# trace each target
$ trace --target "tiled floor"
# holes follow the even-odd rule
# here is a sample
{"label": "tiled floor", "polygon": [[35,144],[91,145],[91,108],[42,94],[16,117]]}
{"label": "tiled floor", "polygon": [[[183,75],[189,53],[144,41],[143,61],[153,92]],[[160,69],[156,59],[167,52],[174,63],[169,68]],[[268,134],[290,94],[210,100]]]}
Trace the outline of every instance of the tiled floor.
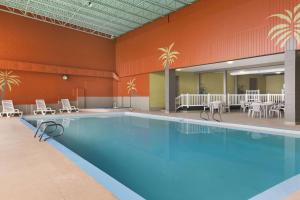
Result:
{"label": "tiled floor", "polygon": [[[248,117],[247,113],[239,112],[237,111],[233,112],[235,111],[228,113],[223,113],[221,114],[222,122],[250,125],[277,128],[295,130],[299,130],[300,132],[300,125],[294,126],[296,125],[289,125],[285,124],[285,122],[283,118],[271,118],[265,119],[267,118],[256,118]],[[179,117],[193,119],[197,119],[201,120],[199,111],[187,111],[189,112],[184,111],[180,112],[172,113],[167,114],[162,111],[152,111],[151,114],[164,115],[175,117]],[[219,116],[215,114],[215,118],[219,120]],[[207,118],[206,114],[202,114],[203,117]],[[210,114],[210,118],[211,120],[211,116]]]}
{"label": "tiled floor", "polygon": [[16,118],[10,119],[0,119],[0,199],[11,200],[61,200],[84,200],[103,199],[112,200],[116,198],[108,191],[83,172],[69,160],[51,146],[45,142],[41,143],[34,139],[31,130],[27,128]]}
{"label": "tiled floor", "polygon": [[[79,169],[78,167],[47,143],[41,143],[33,139],[32,131],[24,126],[16,117],[11,119],[0,119],[0,199],[12,200],[27,199],[31,200],[50,199],[58,200],[61,199],[82,199],[86,200],[99,199],[116,199],[112,194]],[[222,114],[222,118],[224,122],[279,128],[300,130],[300,126],[288,126],[284,124],[284,120],[280,119],[256,119],[248,118],[246,113],[232,112]],[[200,119],[199,112],[185,112],[166,114],[163,112],[157,111],[150,114],[165,115],[195,119]],[[288,200],[300,200],[300,190],[285,199]]]}

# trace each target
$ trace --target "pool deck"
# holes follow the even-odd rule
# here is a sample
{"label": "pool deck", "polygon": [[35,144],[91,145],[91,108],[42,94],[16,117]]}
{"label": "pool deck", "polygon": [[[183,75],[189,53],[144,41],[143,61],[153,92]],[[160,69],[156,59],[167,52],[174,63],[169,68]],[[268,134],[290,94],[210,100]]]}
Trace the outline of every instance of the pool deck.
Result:
{"label": "pool deck", "polygon": [[0,199],[13,200],[42,200],[57,200],[61,199],[66,200],[81,200],[85,199],[89,200],[98,199],[112,200],[116,199],[112,193],[107,190],[86,174],[62,154],[47,143],[45,142],[38,142],[38,140],[33,138],[33,131],[23,125],[18,118],[4,119],[3,117],[0,121],[0,175],[1,179],[0,184]]}
{"label": "pool deck", "polygon": [[[292,130],[300,131],[300,125],[289,125],[285,124],[285,122],[283,118],[256,118],[248,117],[247,113],[239,112],[235,111],[235,112],[226,113],[222,113],[221,118],[222,116],[222,122],[229,123],[245,125],[259,126],[273,128]],[[158,115],[177,117],[191,119],[201,120],[199,111],[187,111],[189,112],[184,111],[180,112],[172,113],[167,114],[162,111],[153,111],[149,112],[141,112],[144,113],[148,113]],[[215,119],[219,119],[217,114]],[[207,115],[203,114],[202,114],[204,118]]]}
{"label": "pool deck", "polygon": [[[17,200],[21,199],[28,200],[62,199],[66,200],[70,199],[75,200],[87,199],[91,200],[96,199],[117,199],[114,195],[85,173],[71,161],[61,153],[46,142],[39,143],[37,139],[33,138],[32,130],[28,128],[17,118],[0,118],[0,175],[1,179],[0,184],[0,198],[3,199]],[[227,114],[223,114],[222,117],[224,122],[279,128],[295,130],[300,130],[300,126],[291,126],[285,125],[283,119],[256,119],[248,118],[245,113],[234,112]],[[151,114],[194,119],[200,119],[199,112],[183,112],[167,114],[159,110],[154,112],[145,112]],[[300,200],[300,187],[299,190],[284,199],[286,200]]]}

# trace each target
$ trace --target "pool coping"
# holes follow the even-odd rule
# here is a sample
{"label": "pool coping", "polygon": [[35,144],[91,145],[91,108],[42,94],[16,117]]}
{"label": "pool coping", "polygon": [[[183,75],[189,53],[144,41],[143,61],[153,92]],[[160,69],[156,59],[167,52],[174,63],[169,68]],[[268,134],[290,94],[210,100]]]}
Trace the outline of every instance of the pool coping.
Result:
{"label": "pool coping", "polygon": [[[186,118],[180,117],[175,117],[151,114],[146,113],[130,112],[123,111],[119,112],[104,112],[86,113],[79,115],[55,115],[41,116],[44,118],[61,118],[66,117],[75,118],[86,117],[90,117],[107,114],[111,116],[112,115],[121,115],[138,117],[162,120],[169,121],[173,121],[181,123],[201,124],[216,127],[235,129],[246,131],[257,132],[267,134],[300,138],[300,131],[283,129],[266,127],[249,125],[236,124],[224,122],[220,122],[200,120]],[[119,198],[122,199],[145,199],[136,193],[125,186],[80,156],[61,144],[56,141],[52,139],[47,142],[61,152],[68,158],[71,160],[89,175]],[[266,190],[250,198],[250,200],[266,200],[270,199],[275,200],[281,200],[296,191],[300,189],[300,173],[282,182],[277,184]],[[22,118],[21,121],[34,132],[37,129]],[[36,119],[40,117],[28,116],[27,117]]]}

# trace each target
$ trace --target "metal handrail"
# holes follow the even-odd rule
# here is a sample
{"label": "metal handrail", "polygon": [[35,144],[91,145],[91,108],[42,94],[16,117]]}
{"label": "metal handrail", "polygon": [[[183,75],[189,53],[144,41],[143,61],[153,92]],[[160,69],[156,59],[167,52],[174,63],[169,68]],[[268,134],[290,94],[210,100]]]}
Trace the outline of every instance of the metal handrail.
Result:
{"label": "metal handrail", "polygon": [[[63,135],[64,131],[64,127],[60,124],[59,124],[54,121],[44,121],[46,122],[42,122],[37,129],[35,134],[34,137],[36,137],[42,126],[43,125],[45,124],[46,125],[44,129],[44,130],[40,136],[39,134],[39,141],[41,141],[44,135],[45,134],[49,135],[42,141],[45,141],[49,139],[50,138],[52,138],[57,137]],[[52,131],[47,133],[45,131],[48,127],[52,127],[50,126],[55,126],[55,130]],[[58,127],[62,128],[61,129],[60,133],[56,135],[51,136],[48,134],[50,134],[57,131]]]}

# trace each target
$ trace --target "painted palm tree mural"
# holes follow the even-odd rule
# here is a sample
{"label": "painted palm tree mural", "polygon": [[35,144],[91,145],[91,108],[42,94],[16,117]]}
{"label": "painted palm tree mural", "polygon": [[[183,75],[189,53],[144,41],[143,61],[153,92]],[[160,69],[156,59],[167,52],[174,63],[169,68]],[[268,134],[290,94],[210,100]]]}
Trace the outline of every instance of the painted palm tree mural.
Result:
{"label": "painted palm tree mural", "polygon": [[16,85],[18,85],[22,82],[19,80],[19,76],[15,75],[14,75],[12,71],[0,71],[0,83],[1,97],[2,101],[5,97],[5,93],[8,87],[9,91],[11,91],[13,86]]}
{"label": "painted palm tree mural", "polygon": [[158,58],[163,61],[163,65],[165,69],[168,69],[172,63],[173,64],[175,61],[176,58],[177,60],[177,55],[180,53],[177,51],[173,51],[172,49],[174,45],[174,43],[172,43],[169,47],[163,48],[159,48],[159,49],[162,53],[162,55]]}
{"label": "painted palm tree mural", "polygon": [[170,85],[170,79],[169,75],[170,73],[169,69],[171,65],[172,64],[173,64],[178,57],[176,56],[180,53],[177,51],[173,50],[174,44],[173,42],[169,47],[161,48],[157,49],[162,52],[161,57],[160,55],[159,60],[161,60],[165,71],[165,108],[166,112],[169,112],[170,110],[170,95],[169,91]]}
{"label": "painted palm tree mural", "polygon": [[300,4],[299,4],[295,6],[293,10],[286,10],[282,13],[277,13],[270,16],[267,18],[275,18],[280,20],[280,23],[277,24],[273,26],[270,30],[268,34],[268,37],[272,40],[276,41],[275,44],[280,46],[282,48],[286,47],[287,45],[290,41],[294,43],[299,44],[300,42]]}
{"label": "painted palm tree mural", "polygon": [[127,89],[128,93],[130,96],[130,109],[131,107],[131,98],[134,93],[137,92],[135,80],[135,78],[132,79],[127,82]]}

